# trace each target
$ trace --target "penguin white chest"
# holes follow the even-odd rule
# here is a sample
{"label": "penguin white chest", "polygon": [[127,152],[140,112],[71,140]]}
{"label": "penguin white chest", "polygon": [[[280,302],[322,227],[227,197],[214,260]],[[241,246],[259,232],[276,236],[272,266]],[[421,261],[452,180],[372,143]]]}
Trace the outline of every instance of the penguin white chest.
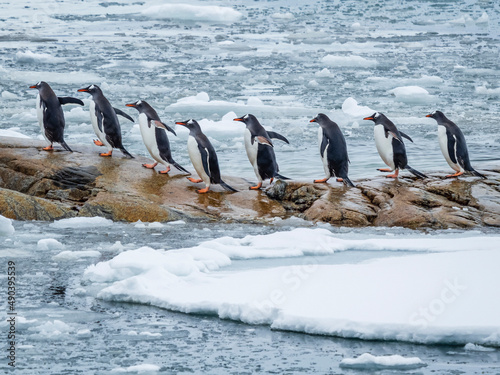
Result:
{"label": "penguin white chest", "polygon": [[318,142],[320,154],[322,161],[326,177],[329,178],[331,177],[330,171],[328,163],[327,153],[330,146],[329,141],[327,144],[324,150],[323,151],[323,155],[321,155],[321,147],[323,140],[324,135],[323,134],[323,129],[320,127],[318,130]]}
{"label": "penguin white chest", "polygon": [[41,99],[40,95],[38,94],[37,96],[36,103],[37,117],[41,131],[42,134],[45,139],[49,142],[50,142],[47,138],[45,133],[45,129],[43,119],[44,110]]}
{"label": "penguin white chest", "polygon": [[[188,138],[188,152],[189,156],[194,168],[199,176],[205,183],[208,187],[210,184],[210,178],[205,171],[203,166],[202,155],[198,147],[198,143],[194,137],[190,135]],[[208,150],[206,150],[208,159],[209,156]],[[207,159],[207,166],[209,162]]]}
{"label": "penguin white chest", "polygon": [[[453,163],[450,156],[448,148],[448,137],[446,129],[446,127],[441,125],[438,125],[438,137],[440,148],[445,159],[452,169],[453,169],[458,172],[462,170],[461,166],[457,163]],[[456,161],[456,139],[454,139],[454,145],[453,149],[454,155]]]}
{"label": "penguin white chest", "polygon": [[245,147],[247,155],[248,158],[253,167],[256,174],[259,179],[261,177],[260,176],[258,172],[257,157],[258,151],[258,143],[255,139],[252,145],[251,138],[252,136],[250,131],[247,129],[245,129],[244,139],[245,143]]}
{"label": "penguin white chest", "polygon": [[157,143],[156,136],[156,128],[154,125],[148,126],[148,117],[143,113],[139,113],[139,125],[142,138],[145,145],[148,151],[153,158],[157,161],[161,160]]}
{"label": "penguin white chest", "polygon": [[378,152],[384,163],[394,170],[395,168],[394,157],[394,153],[392,144],[393,136],[389,132],[386,138],[385,130],[383,125],[375,125],[374,130],[374,134],[376,147]]}

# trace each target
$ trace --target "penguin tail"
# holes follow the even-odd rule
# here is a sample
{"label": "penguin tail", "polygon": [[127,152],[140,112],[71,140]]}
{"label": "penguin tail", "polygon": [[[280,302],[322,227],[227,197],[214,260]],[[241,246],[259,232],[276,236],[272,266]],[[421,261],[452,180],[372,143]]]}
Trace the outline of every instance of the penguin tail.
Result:
{"label": "penguin tail", "polygon": [[487,179],[487,177],[486,176],[471,168],[471,169],[466,172],[468,172],[475,176],[483,178],[483,179]]}
{"label": "penguin tail", "polygon": [[169,159],[171,160],[166,160],[177,169],[180,171],[184,172],[190,175],[192,174],[176,162],[171,158]]}
{"label": "penguin tail", "polygon": [[70,152],[73,152],[71,148],[68,146],[64,140],[63,139],[60,143],[62,147],[66,150]]}
{"label": "penguin tail", "polygon": [[277,173],[276,173],[274,177],[282,180],[290,180],[290,178],[283,176]]}
{"label": "penguin tail", "polygon": [[238,192],[239,191],[235,189],[225,183],[224,181],[220,180],[219,184],[225,189],[225,190],[234,192]]}
{"label": "penguin tail", "polygon": [[403,169],[406,169],[416,176],[417,177],[422,179],[427,178],[429,177],[426,175],[414,169],[408,165]]}
{"label": "penguin tail", "polygon": [[125,155],[130,158],[134,158],[134,156],[129,153],[125,148],[120,148],[121,152]]}
{"label": "penguin tail", "polygon": [[347,176],[342,178],[345,185],[351,187],[355,187],[354,183],[353,183]]}

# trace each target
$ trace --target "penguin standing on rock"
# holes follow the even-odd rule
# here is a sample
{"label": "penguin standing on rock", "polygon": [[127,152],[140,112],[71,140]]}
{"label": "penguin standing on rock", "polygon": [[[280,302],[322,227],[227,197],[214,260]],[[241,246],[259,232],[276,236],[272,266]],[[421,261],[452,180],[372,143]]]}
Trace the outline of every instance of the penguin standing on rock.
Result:
{"label": "penguin standing on rock", "polygon": [[170,164],[174,166],[179,170],[188,174],[191,173],[174,161],[172,157],[169,140],[166,131],[167,130],[176,135],[175,131],[172,128],[161,121],[156,111],[145,101],[140,100],[134,103],[126,104],[126,106],[136,108],[139,112],[139,124],[141,133],[144,143],[155,163],[153,164],[142,164],[143,167],[153,169],[160,163],[165,165],[166,169],[158,173],[167,174],[170,170]]}
{"label": "penguin standing on rock", "polygon": [[86,92],[92,95],[89,108],[91,120],[94,130],[99,140],[94,140],[94,143],[99,146],[106,146],[109,152],[105,153],[100,153],[100,156],[107,157],[111,157],[112,155],[113,148],[118,148],[124,154],[130,158],[134,158],[124,147],[122,143],[121,127],[117,115],[118,114],[133,122],[135,121],[129,115],[118,109],[112,107],[108,100],[103,94],[101,89],[96,85],[91,85],[89,86],[78,90],[78,92]]}
{"label": "penguin standing on rock", "polygon": [[245,123],[246,127],[244,139],[245,139],[245,147],[248,158],[253,167],[259,182],[256,186],[249,187],[253,190],[261,189],[263,180],[270,179],[271,184],[275,177],[285,180],[290,179],[279,174],[279,168],[276,159],[271,138],[279,139],[287,143],[290,143],[285,137],[275,132],[267,131],[259,122],[253,114],[248,114],[242,117],[233,120]]}
{"label": "penguin standing on rock", "polygon": [[427,176],[420,172],[412,168],[408,164],[405,146],[402,138],[404,137],[413,142],[409,136],[397,129],[393,122],[388,119],[384,114],[377,112],[372,115],[372,116],[364,118],[364,120],[371,120],[375,123],[374,132],[376,147],[382,159],[389,168],[380,168],[379,171],[384,172],[391,172],[395,170],[394,174],[387,175],[388,178],[397,178],[400,169],[406,169],[419,178],[427,178]]}
{"label": "penguin standing on rock", "polygon": [[445,177],[456,177],[468,172],[475,176],[485,178],[487,177],[473,169],[470,162],[465,138],[462,132],[458,126],[447,118],[441,111],[435,111],[432,113],[425,116],[435,119],[438,125],[438,138],[441,150],[446,160],[452,169],[457,172]]}
{"label": "penguin standing on rock", "polygon": [[51,144],[44,148],[45,151],[53,151],[53,143],[55,142],[60,143],[65,150],[72,152],[71,148],[65,143],[64,138],[65,119],[61,105],[70,104],[78,104],[83,106],[84,104],[81,100],[70,97],[57,97],[49,84],[43,81],[41,81],[36,84],[29,87],[33,89],[38,89],[37,102],[36,104],[38,121],[41,129],[42,134],[47,141]]}
{"label": "penguin standing on rock", "polygon": [[217,156],[215,150],[207,137],[202,131],[200,126],[196,120],[190,119],[191,120],[180,122],[176,122],[177,125],[182,125],[189,129],[188,146],[188,152],[193,165],[200,178],[201,179],[188,178],[191,182],[196,183],[204,182],[206,186],[204,189],[198,190],[198,193],[204,193],[208,192],[211,184],[219,184],[226,190],[235,192],[238,191],[226,184],[221,178]]}
{"label": "penguin standing on rock", "polygon": [[324,179],[314,180],[315,183],[326,183],[332,176],[337,177],[337,182],[343,182],[345,185],[353,187],[355,186],[348,177],[348,167],[349,161],[346,142],[341,130],[335,122],[331,121],[327,115],[321,113],[309,122],[315,122],[319,124],[318,138],[320,149],[320,155],[323,162],[326,178]]}

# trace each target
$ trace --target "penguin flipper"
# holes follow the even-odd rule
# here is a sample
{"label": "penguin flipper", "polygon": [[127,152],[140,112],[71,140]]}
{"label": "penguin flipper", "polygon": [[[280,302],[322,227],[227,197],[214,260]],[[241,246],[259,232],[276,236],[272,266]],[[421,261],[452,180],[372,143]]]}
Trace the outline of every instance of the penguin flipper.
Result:
{"label": "penguin flipper", "polygon": [[406,134],[400,131],[401,132],[399,132],[401,136],[409,140],[413,143],[413,140]]}
{"label": "penguin flipper", "polygon": [[429,178],[426,175],[414,169],[408,165],[406,165],[404,169],[406,169],[416,176],[416,177],[424,179],[425,178]]}
{"label": "penguin flipper", "polygon": [[119,109],[113,107],[114,110],[116,114],[121,116],[131,121],[132,122],[134,122],[133,118],[126,113],[122,111]]}
{"label": "penguin flipper", "polygon": [[228,185],[222,180],[221,179],[219,183],[225,190],[234,192],[238,192],[239,191],[235,189]]}
{"label": "penguin flipper", "polygon": [[453,163],[457,164],[456,151],[455,146],[457,141],[453,135],[447,131],[446,133],[447,137],[447,144],[448,154],[450,158],[450,159]]}
{"label": "penguin flipper", "polygon": [[270,138],[274,139],[278,139],[283,141],[288,144],[289,144],[289,141],[285,137],[278,133],[271,131],[267,131],[268,134]]}
{"label": "penguin flipper", "polygon": [[154,123],[156,127],[165,129],[169,131],[175,135],[176,136],[177,136],[176,132],[169,126],[161,121],[153,120]]}
{"label": "penguin flipper", "polygon": [[71,97],[58,97],[59,102],[61,105],[70,104],[78,104],[82,106],[84,105],[83,101],[82,101],[79,99]]}

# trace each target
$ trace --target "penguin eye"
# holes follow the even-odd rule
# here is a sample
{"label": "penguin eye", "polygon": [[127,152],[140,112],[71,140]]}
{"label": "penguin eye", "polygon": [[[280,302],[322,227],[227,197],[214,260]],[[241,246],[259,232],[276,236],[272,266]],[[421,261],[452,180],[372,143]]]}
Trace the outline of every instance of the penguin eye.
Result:
{"label": "penguin eye", "polygon": [[373,117],[376,119],[377,118],[381,115],[377,112],[378,113],[375,113]]}

